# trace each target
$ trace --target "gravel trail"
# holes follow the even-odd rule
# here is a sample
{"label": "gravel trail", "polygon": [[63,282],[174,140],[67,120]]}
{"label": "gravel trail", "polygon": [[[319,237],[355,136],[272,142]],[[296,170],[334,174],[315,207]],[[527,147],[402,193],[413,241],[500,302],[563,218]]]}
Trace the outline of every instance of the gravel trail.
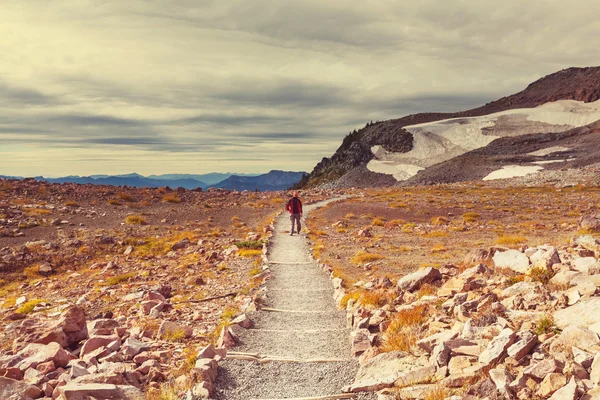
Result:
{"label": "gravel trail", "polygon": [[[293,358],[299,361],[274,361],[264,364],[251,361],[227,360],[220,363],[216,387],[216,400],[283,399],[324,396],[340,394],[342,387],[352,382],[359,365],[350,353],[349,330],[346,326],[345,312],[337,310],[333,297],[333,290],[329,276],[311,259],[309,246],[304,235],[289,236],[290,223],[288,213],[280,215],[275,224],[275,231],[268,254],[272,277],[267,283],[265,307],[283,311],[259,311],[249,316],[255,323],[255,327],[246,331],[241,337],[241,344],[233,350],[275,357]],[[332,200],[305,207],[305,215],[311,210]],[[357,399],[375,399],[372,394],[361,394]],[[324,359],[324,362],[301,362],[311,359]]]}

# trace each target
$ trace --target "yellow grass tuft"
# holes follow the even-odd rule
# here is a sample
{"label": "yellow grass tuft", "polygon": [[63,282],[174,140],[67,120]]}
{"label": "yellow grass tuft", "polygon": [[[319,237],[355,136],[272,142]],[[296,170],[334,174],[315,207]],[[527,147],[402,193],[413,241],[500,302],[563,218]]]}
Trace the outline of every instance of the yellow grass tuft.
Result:
{"label": "yellow grass tuft", "polygon": [[162,202],[172,203],[176,204],[181,202],[181,200],[175,195],[171,194],[169,195],[165,195],[162,200],[164,201]]}
{"label": "yellow grass tuft", "polygon": [[130,195],[127,193],[118,193],[117,196],[118,199],[128,202],[133,202],[134,200],[131,195]]}
{"label": "yellow grass tuft", "polygon": [[65,206],[70,207],[76,208],[81,206],[76,202],[74,201],[68,201],[65,204]]}
{"label": "yellow grass tuft", "polygon": [[468,212],[464,214],[463,215],[463,220],[466,222],[473,222],[477,221],[480,217],[480,214],[479,214],[475,212]]}
{"label": "yellow grass tuft", "polygon": [[432,231],[425,233],[421,234],[421,237],[428,238],[435,238],[448,237],[449,235],[449,233],[444,231]]}
{"label": "yellow grass tuft", "polygon": [[115,285],[128,281],[136,275],[135,273],[125,273],[127,274],[123,274],[107,278],[104,283],[109,286]]}
{"label": "yellow grass tuft", "polygon": [[16,313],[23,314],[28,314],[32,312],[36,305],[42,303],[46,302],[45,300],[37,299],[33,299],[22,304],[16,311]]}
{"label": "yellow grass tuft", "polygon": [[240,249],[238,252],[239,255],[243,257],[251,257],[258,256],[262,254],[262,250],[254,249]]}
{"label": "yellow grass tuft", "polygon": [[521,235],[504,235],[499,237],[498,237],[495,243],[501,245],[513,245],[522,244],[527,242],[527,238]]}
{"label": "yellow grass tuft", "polygon": [[379,260],[384,259],[385,257],[379,254],[363,252],[364,251],[359,251],[351,258],[351,262],[355,264],[362,264]]}
{"label": "yellow grass tuft", "polygon": [[436,253],[443,252],[447,251],[447,249],[445,245],[441,244],[437,244],[433,246],[431,250],[432,253]]}
{"label": "yellow grass tuft", "polygon": [[129,215],[131,216],[127,216],[125,220],[126,223],[132,225],[146,225],[147,223],[145,219],[141,216],[137,215]]}
{"label": "yellow grass tuft", "polygon": [[109,205],[120,206],[121,204],[121,202],[119,200],[115,199],[109,199],[108,202]]}
{"label": "yellow grass tuft", "polygon": [[402,310],[394,315],[387,330],[384,332],[382,349],[387,352],[396,350],[405,351],[410,351],[420,337],[421,330],[420,327],[424,320],[424,316],[425,306],[418,306],[410,309]]}
{"label": "yellow grass tuft", "polygon": [[371,223],[372,226],[384,226],[385,224],[385,218],[380,217],[375,217]]}

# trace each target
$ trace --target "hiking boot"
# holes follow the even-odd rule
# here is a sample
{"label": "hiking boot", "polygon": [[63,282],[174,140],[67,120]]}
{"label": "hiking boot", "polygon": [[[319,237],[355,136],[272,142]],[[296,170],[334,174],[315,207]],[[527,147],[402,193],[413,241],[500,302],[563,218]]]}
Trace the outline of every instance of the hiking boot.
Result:
{"label": "hiking boot", "polygon": [[293,236],[294,232],[293,230],[290,234],[290,236]]}

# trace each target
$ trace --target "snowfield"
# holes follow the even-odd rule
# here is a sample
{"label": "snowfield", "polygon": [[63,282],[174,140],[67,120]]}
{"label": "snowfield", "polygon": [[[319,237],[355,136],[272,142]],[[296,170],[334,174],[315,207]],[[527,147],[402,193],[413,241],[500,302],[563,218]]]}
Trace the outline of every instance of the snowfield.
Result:
{"label": "snowfield", "polygon": [[502,179],[506,179],[516,177],[520,177],[539,172],[544,167],[538,166],[530,166],[508,165],[510,166],[505,166],[499,170],[494,171],[486,176],[482,180],[486,181],[489,180]]}
{"label": "snowfield", "polygon": [[[587,103],[570,100],[560,100],[532,108],[510,110],[478,117],[448,119],[434,122],[407,126],[403,128],[413,134],[413,149],[405,153],[388,152],[382,146],[373,146],[371,150],[376,157],[366,165],[370,171],[393,175],[399,181],[408,179],[423,169],[478,148],[484,147],[499,137],[508,136],[517,136],[530,133],[555,133],[590,124],[600,119],[600,100],[592,103]],[[543,156],[569,149],[556,146],[529,154],[535,156]],[[528,168],[543,169],[539,165]]]}

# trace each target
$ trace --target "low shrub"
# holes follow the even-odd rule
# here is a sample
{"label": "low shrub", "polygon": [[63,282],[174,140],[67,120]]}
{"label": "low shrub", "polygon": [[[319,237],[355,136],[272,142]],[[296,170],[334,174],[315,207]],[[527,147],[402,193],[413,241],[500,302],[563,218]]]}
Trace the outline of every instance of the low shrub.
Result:
{"label": "low shrub", "polygon": [[386,258],[382,255],[378,254],[360,251],[354,255],[351,259],[351,262],[355,264],[362,264],[379,260]]}
{"label": "low shrub", "polygon": [[527,242],[527,238],[521,235],[503,235],[499,237],[498,237],[495,243],[501,245],[513,245],[522,244]]}
{"label": "low shrub", "polygon": [[129,215],[131,216],[127,216],[125,220],[126,223],[132,225],[146,225],[147,223],[143,216],[135,215]]}
{"label": "low shrub", "polygon": [[165,195],[163,198],[163,202],[172,203],[176,204],[181,202],[181,201],[176,195],[170,194],[172,195]]}
{"label": "low shrub", "polygon": [[254,249],[240,249],[238,252],[239,255],[243,257],[251,257],[258,256],[262,254],[262,250]]}
{"label": "low shrub", "polygon": [[32,312],[36,305],[46,302],[45,300],[38,299],[34,299],[21,304],[20,306],[16,311],[16,313],[21,314],[28,314]]}

